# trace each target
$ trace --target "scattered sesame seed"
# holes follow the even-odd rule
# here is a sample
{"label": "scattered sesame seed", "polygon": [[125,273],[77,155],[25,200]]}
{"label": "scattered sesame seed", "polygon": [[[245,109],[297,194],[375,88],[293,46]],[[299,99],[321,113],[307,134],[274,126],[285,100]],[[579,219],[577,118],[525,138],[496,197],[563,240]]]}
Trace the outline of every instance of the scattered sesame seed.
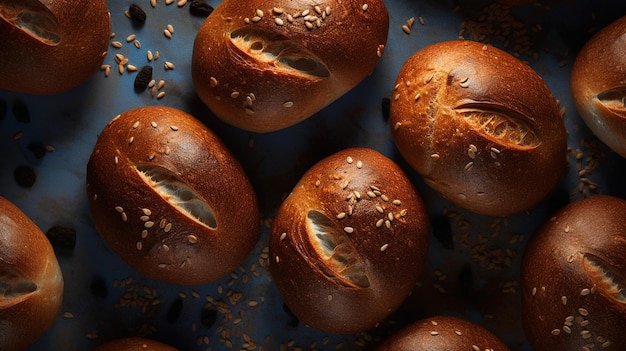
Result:
{"label": "scattered sesame seed", "polygon": [[349,233],[347,234],[352,234],[354,232],[354,228],[352,227],[351,227],[347,226],[349,227],[344,227],[344,232]]}
{"label": "scattered sesame seed", "polygon": [[385,244],[380,247],[380,251],[383,252],[387,250],[389,246],[389,244]]}

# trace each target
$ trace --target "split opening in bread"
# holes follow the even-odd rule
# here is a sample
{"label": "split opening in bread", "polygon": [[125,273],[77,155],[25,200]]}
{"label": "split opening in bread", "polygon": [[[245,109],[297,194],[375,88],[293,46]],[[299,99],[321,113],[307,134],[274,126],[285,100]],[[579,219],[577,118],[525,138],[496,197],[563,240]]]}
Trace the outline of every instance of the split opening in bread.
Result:
{"label": "split opening in bread", "polygon": [[583,256],[583,262],[600,276],[602,277],[605,284],[610,287],[609,290],[610,294],[619,302],[626,303],[626,280],[619,272],[615,271],[609,263],[597,256],[586,252]]}
{"label": "split opening in bread", "polygon": [[244,28],[235,31],[231,33],[230,37],[235,46],[252,57],[260,61],[284,70],[293,74],[302,74],[319,78],[325,78],[330,76],[330,72],[321,60],[316,57],[313,53],[301,45],[283,36],[267,30]]}
{"label": "split opening in bread", "polygon": [[470,125],[474,130],[503,145],[518,148],[530,149],[539,146],[541,142],[533,127],[528,123],[524,121],[522,116],[516,116],[515,111],[501,111],[498,107],[485,104],[467,104],[454,109],[462,116],[464,121]]}
{"label": "split opening in bread", "polygon": [[167,169],[152,165],[138,165],[136,168],[137,172],[141,177],[143,181],[151,187],[167,202],[189,217],[206,226],[212,229],[217,229],[217,220],[215,214],[209,205],[190,187],[181,179]]}
{"label": "split opening in bread", "polygon": [[34,282],[24,279],[18,275],[14,273],[4,271],[6,272],[0,272],[0,299],[10,299],[15,298],[21,296],[30,294],[38,290],[38,286]]}
{"label": "split opening in bread", "polygon": [[605,105],[609,108],[620,111],[622,115],[626,113],[626,87],[619,87],[619,88],[608,90],[601,93],[597,95],[597,99],[601,101]]}
{"label": "split opening in bread", "polygon": [[342,229],[337,227],[333,221],[322,213],[315,210],[310,210],[307,214],[308,229],[309,239],[318,254],[333,272],[354,287],[365,288],[369,287],[370,283],[365,271],[363,262],[355,247]]}
{"label": "split opening in bread", "polygon": [[36,0],[2,0],[0,3],[0,17],[9,23],[25,32],[34,38],[48,45],[57,45],[61,42],[60,26],[55,16],[50,12],[48,8]]}

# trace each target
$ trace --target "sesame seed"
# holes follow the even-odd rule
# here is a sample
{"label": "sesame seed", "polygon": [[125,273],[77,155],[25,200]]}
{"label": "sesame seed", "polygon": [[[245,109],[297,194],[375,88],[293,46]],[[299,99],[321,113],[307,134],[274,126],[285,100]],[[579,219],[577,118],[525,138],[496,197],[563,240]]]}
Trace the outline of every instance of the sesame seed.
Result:
{"label": "sesame seed", "polygon": [[174,125],[171,125],[170,128],[172,131],[177,131],[179,130],[178,126]]}
{"label": "sesame seed", "polygon": [[588,310],[584,308],[579,308],[578,311],[580,315],[584,316],[588,316]]}
{"label": "sesame seed", "polygon": [[119,41],[113,41],[112,43],[111,41],[111,46],[115,47],[116,48],[120,48],[122,47],[122,43]]}
{"label": "sesame seed", "polygon": [[157,123],[155,121],[151,121],[150,124],[152,128],[156,128],[157,127]]}
{"label": "sesame seed", "polygon": [[209,82],[211,87],[216,87],[218,84],[218,82],[216,78],[214,77],[210,77]]}
{"label": "sesame seed", "polygon": [[401,201],[397,199],[395,200],[393,200],[392,203],[393,204],[397,206],[400,206],[401,205]]}
{"label": "sesame seed", "polygon": [[362,10],[365,11],[367,11],[369,7],[369,5],[367,4],[363,4],[362,6]]}
{"label": "sesame seed", "polygon": [[175,65],[171,62],[167,61],[164,64],[165,70],[173,70],[175,69]]}
{"label": "sesame seed", "polygon": [[154,222],[150,221],[146,221],[144,224],[144,225],[146,228],[150,228],[154,226]]}
{"label": "sesame seed", "polygon": [[360,169],[363,167],[363,162],[359,160],[359,162],[358,160],[356,166],[359,170]]}
{"label": "sesame seed", "polygon": [[564,305],[568,304],[567,303],[567,298],[566,296],[562,296],[561,299],[561,303]]}
{"label": "sesame seed", "polygon": [[129,35],[126,39],[126,42],[130,43],[131,42],[136,39],[136,35],[134,34]]}
{"label": "sesame seed", "polygon": [[389,220],[385,220],[385,225],[387,229],[390,229],[391,227],[391,222]]}
{"label": "sesame seed", "polygon": [[349,233],[347,234],[352,234],[354,232],[354,228],[352,227],[351,227],[347,226],[349,227],[344,227],[344,232]]}
{"label": "sesame seed", "polygon": [[165,92],[162,91],[158,93],[156,97],[157,99],[161,99],[165,96]]}
{"label": "sesame seed", "polygon": [[194,244],[198,242],[198,240],[197,236],[193,235],[188,235],[187,238],[188,242],[192,244]]}
{"label": "sesame seed", "polygon": [[164,87],[165,83],[165,81],[163,80],[159,80],[158,84],[156,85],[158,90],[160,90]]}
{"label": "sesame seed", "polygon": [[280,237],[280,239],[281,241],[285,239],[287,237],[287,233],[285,232],[283,232]]}
{"label": "sesame seed", "polygon": [[256,15],[260,17],[263,17],[264,16],[264,12],[260,9],[257,9],[256,11]]}
{"label": "sesame seed", "polygon": [[283,107],[290,108],[294,106],[294,103],[292,101],[288,101],[284,103],[283,102]]}
{"label": "sesame seed", "polygon": [[169,23],[166,27],[166,28],[169,32],[173,34],[174,33],[174,29],[172,25],[170,24]]}
{"label": "sesame seed", "polygon": [[169,30],[165,29],[163,31],[165,37],[169,39],[173,38],[172,37],[172,33]]}
{"label": "sesame seed", "polygon": [[571,334],[571,328],[569,326],[565,325],[562,328],[562,330],[568,334]]}
{"label": "sesame seed", "polygon": [[551,334],[555,336],[560,335],[560,331],[561,333],[560,329],[553,329],[551,332]]}
{"label": "sesame seed", "polygon": [[462,336],[462,332],[458,330],[455,330],[454,333],[459,336]]}
{"label": "sesame seed", "polygon": [[142,242],[140,241],[139,240],[136,244],[136,249],[140,251],[142,250]]}
{"label": "sesame seed", "polygon": [[115,209],[118,213],[120,213],[124,212],[124,209],[120,206],[116,206]]}
{"label": "sesame seed", "polygon": [[383,252],[387,250],[389,245],[390,244],[385,244],[380,247],[380,251]]}
{"label": "sesame seed", "polygon": [[344,212],[342,212],[336,215],[337,220],[338,219],[344,219],[346,217],[346,213]]}
{"label": "sesame seed", "polygon": [[284,10],[283,9],[278,7],[274,7],[272,10],[274,13],[279,14],[283,14],[284,12]]}
{"label": "sesame seed", "polygon": [[184,7],[186,5],[187,1],[188,0],[180,0],[177,2],[177,6],[180,7]]}
{"label": "sesame seed", "polygon": [[350,156],[349,155],[346,159],[346,161],[348,164],[352,164],[353,162],[353,158]]}
{"label": "sesame seed", "polygon": [[127,217],[126,213],[124,212],[122,212],[121,215],[122,220],[125,222],[126,222],[128,218]]}
{"label": "sesame seed", "polygon": [[382,226],[384,223],[384,219],[379,219],[376,223],[376,227],[378,228],[382,227]]}
{"label": "sesame seed", "polygon": [[164,228],[164,232],[168,232],[170,231],[172,227],[172,223],[167,223]]}
{"label": "sesame seed", "polygon": [[[310,10],[306,9],[308,10],[304,10],[300,15],[301,16],[306,16],[310,14]],[[298,16],[293,16],[296,17],[300,17]]]}
{"label": "sesame seed", "polygon": [[276,25],[281,26],[285,25],[284,24],[284,21],[280,18],[275,18],[275,21]]}
{"label": "sesame seed", "polygon": [[590,294],[591,290],[587,288],[583,288],[585,289],[582,289],[580,295],[582,296],[586,296]]}
{"label": "sesame seed", "polygon": [[134,39],[133,44],[137,49],[140,49],[141,48],[141,44],[139,40],[135,40]]}
{"label": "sesame seed", "polygon": [[439,334],[439,332],[435,331],[431,331],[430,334],[432,336],[438,336]]}
{"label": "sesame seed", "polygon": [[400,28],[402,28],[403,32],[407,34],[407,35],[411,33],[411,30],[409,26],[405,24]]}
{"label": "sesame seed", "polygon": [[149,216],[145,215],[143,216],[141,216],[140,219],[142,222],[147,222],[150,218]]}

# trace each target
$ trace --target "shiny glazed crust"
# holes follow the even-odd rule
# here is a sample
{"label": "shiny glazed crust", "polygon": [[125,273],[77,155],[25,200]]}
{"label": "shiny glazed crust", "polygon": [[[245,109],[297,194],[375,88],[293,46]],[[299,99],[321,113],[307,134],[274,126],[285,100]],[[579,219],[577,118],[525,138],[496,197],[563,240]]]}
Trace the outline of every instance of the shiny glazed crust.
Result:
{"label": "shiny glazed crust", "polygon": [[87,193],[96,228],[114,252],[135,269],[146,276],[173,283],[195,285],[214,281],[237,267],[248,255],[260,236],[260,215],[255,193],[242,167],[217,136],[191,115],[173,108],[149,106],[127,111],[116,117],[103,129],[87,165]]}
{"label": "shiny glazed crust", "polygon": [[381,154],[371,149],[351,148],[336,153],[314,165],[301,179],[279,209],[272,228],[270,240],[270,267],[273,278],[287,306],[304,324],[332,333],[355,333],[374,327],[398,307],[410,293],[421,273],[425,259],[429,237],[429,223],[424,205],[407,177],[397,165]]}
{"label": "shiny glazed crust", "polygon": [[53,249],[45,235],[19,208],[4,198],[0,197],[0,279],[2,283],[0,287],[0,350],[15,351],[23,350],[33,343],[52,326],[61,308],[64,286],[62,273]]}
{"label": "shiny glazed crust", "polygon": [[309,0],[259,0],[249,1],[227,0],[222,2],[208,18],[198,32],[195,40],[192,61],[192,77],[198,95],[217,117],[230,124],[243,129],[258,132],[270,132],[288,127],[309,117],[350,90],[371,73],[382,55],[386,44],[389,24],[388,12],[382,0],[368,1],[366,6],[362,1],[329,1],[321,3]]}
{"label": "shiny glazed crust", "polygon": [[626,323],[626,227],[626,200],[606,195],[596,195],[589,198],[572,203],[559,211],[536,232],[531,239],[522,260],[521,281],[523,324],[529,342],[537,351],[589,349],[594,350],[621,350],[626,343],[626,335],[623,327]]}
{"label": "shiny glazed crust", "polygon": [[626,44],[626,17],[622,17],[600,31],[587,42],[576,57],[571,74],[571,88],[574,101],[577,110],[587,125],[595,135],[614,151],[623,157],[626,157],[626,108],[625,104],[626,88],[626,57],[623,49]]}
{"label": "shiny glazed crust", "polygon": [[535,205],[549,193],[559,180],[566,162],[566,130],[556,102],[543,80],[529,67],[508,53],[493,47],[470,41],[455,40],[433,44],[417,52],[405,62],[398,76],[391,100],[390,122],[393,140],[406,161],[425,178],[427,184],[454,203],[477,213],[489,215],[507,215],[527,209]]}
{"label": "shiny glazed crust", "polygon": [[7,0],[0,2],[0,75],[0,88],[27,93],[43,95],[59,94],[75,87],[89,79],[99,68],[106,54],[111,30],[110,16],[105,0],[81,1],[47,0]]}
{"label": "shiny glazed crust", "polygon": [[510,350],[500,339],[488,330],[481,326],[467,320],[456,317],[448,316],[436,316],[412,323],[386,339],[373,350],[376,351],[413,351],[417,350],[440,351],[466,351],[475,350],[506,351]]}

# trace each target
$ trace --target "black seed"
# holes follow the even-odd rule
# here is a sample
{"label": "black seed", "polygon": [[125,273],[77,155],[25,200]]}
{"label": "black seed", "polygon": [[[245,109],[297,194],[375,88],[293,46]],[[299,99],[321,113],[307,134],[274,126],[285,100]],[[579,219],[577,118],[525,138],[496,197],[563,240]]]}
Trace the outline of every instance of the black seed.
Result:
{"label": "black seed", "polygon": [[433,217],[431,221],[432,228],[434,237],[436,238],[445,249],[452,250],[454,247],[453,235],[452,233],[451,224],[448,218],[442,215],[438,215]]}
{"label": "black seed", "polygon": [[182,313],[183,307],[183,302],[182,298],[179,297],[173,301],[169,308],[167,312],[166,319],[169,323],[174,323],[178,320]]}
{"label": "black seed", "polygon": [[297,327],[299,323],[299,319],[295,315],[289,308],[286,304],[283,303],[283,311],[285,311],[288,317],[287,324],[291,327]]}
{"label": "black seed", "polygon": [[205,1],[203,0],[192,0],[190,4],[190,13],[195,16],[209,17],[208,16],[213,12],[214,8]]}
{"label": "black seed", "polygon": [[6,100],[2,99],[0,99],[0,121],[1,121],[6,117],[8,109],[8,106]]}
{"label": "black seed", "polygon": [[30,114],[26,105],[23,101],[19,100],[15,100],[13,104],[13,106],[12,111],[17,121],[23,123],[30,123]]}
{"label": "black seed", "polygon": [[41,159],[45,156],[47,151],[45,147],[40,144],[36,143],[35,143],[28,145],[27,148],[37,159]]}
{"label": "black seed", "polygon": [[381,100],[382,115],[384,120],[386,121],[389,119],[390,111],[391,99],[387,97],[386,97]]}
{"label": "black seed", "polygon": [[147,15],[146,14],[144,10],[138,5],[133,3],[129,6],[129,10],[130,18],[134,21],[138,23],[143,24],[146,20]]}
{"label": "black seed", "polygon": [[100,298],[105,299],[108,295],[108,288],[106,283],[103,278],[99,276],[95,276],[92,281],[90,285],[90,290],[92,294],[93,295]]}
{"label": "black seed", "polygon": [[200,320],[203,325],[209,328],[213,326],[217,319],[217,311],[214,305],[209,303],[206,303],[201,311],[201,315]]}
{"label": "black seed", "polygon": [[55,225],[46,231],[46,235],[54,248],[61,254],[67,255],[71,255],[75,247],[76,241],[76,232],[74,229],[58,225]]}
{"label": "black seed", "polygon": [[143,66],[136,76],[134,82],[134,86],[135,92],[139,93],[145,90],[152,79],[152,71],[153,71],[151,66],[145,65],[147,66]]}
{"label": "black seed", "polygon": [[24,188],[30,188],[35,184],[36,180],[36,173],[31,167],[27,166],[18,166],[14,171],[14,179],[18,185]]}

